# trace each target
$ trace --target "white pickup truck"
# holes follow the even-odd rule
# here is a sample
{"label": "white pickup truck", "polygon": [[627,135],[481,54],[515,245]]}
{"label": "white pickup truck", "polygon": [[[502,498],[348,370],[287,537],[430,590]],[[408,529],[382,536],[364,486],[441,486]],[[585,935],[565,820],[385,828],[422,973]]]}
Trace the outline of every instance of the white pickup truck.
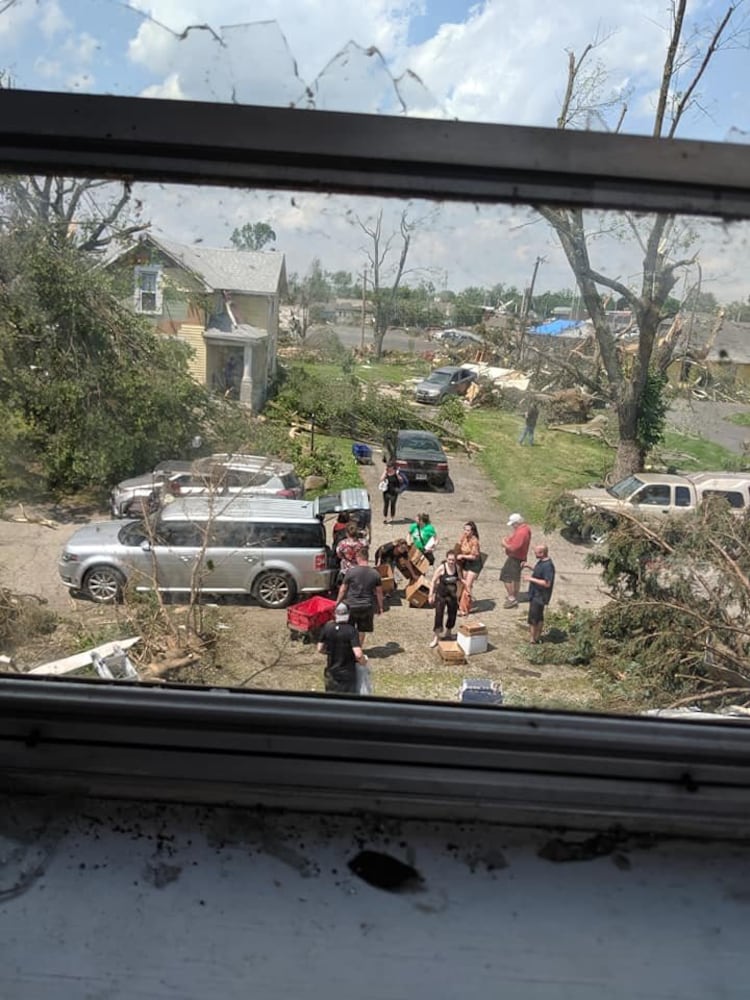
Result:
{"label": "white pickup truck", "polygon": [[[609,487],[597,486],[569,491],[568,495],[584,514],[614,514],[623,513],[642,518],[683,513],[695,509],[701,501],[711,497],[725,499],[732,509],[742,511],[750,506],[750,473],[704,472],[681,475],[643,472],[631,475]],[[581,534],[595,542],[603,537],[606,529],[584,524]]]}

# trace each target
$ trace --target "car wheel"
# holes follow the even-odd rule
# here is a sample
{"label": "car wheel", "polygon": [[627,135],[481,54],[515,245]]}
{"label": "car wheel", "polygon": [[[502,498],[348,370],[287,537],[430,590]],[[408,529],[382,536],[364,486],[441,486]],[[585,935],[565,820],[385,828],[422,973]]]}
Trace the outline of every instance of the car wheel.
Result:
{"label": "car wheel", "polygon": [[594,527],[587,525],[581,528],[580,533],[580,537],[583,542],[590,542],[595,545],[600,545],[606,540],[608,533],[607,529],[603,527]]}
{"label": "car wheel", "polygon": [[112,603],[121,599],[125,581],[121,573],[112,567],[108,566],[98,566],[88,571],[83,582],[83,592],[92,600],[98,603]]}
{"label": "car wheel", "polygon": [[293,579],[286,573],[279,571],[266,571],[259,576],[254,586],[254,596],[263,607],[272,608],[285,608],[293,601],[296,594],[296,586]]}

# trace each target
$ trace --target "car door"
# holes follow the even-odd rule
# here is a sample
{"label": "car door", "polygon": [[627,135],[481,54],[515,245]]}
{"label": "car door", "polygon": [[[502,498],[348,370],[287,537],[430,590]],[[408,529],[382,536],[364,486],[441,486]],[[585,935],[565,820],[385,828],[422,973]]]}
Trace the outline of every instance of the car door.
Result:
{"label": "car door", "polygon": [[630,502],[642,508],[648,513],[668,513],[673,509],[672,492],[669,484],[657,483],[650,483],[645,485],[633,495]]}
{"label": "car door", "polygon": [[175,520],[159,523],[152,545],[154,566],[159,589],[170,592],[189,592],[201,582],[200,564],[204,546],[204,537],[200,524],[189,521]]}
{"label": "car door", "polygon": [[458,382],[457,389],[460,394],[463,395],[467,392],[469,385],[474,381],[474,373],[469,369],[461,369],[458,375]]}
{"label": "car door", "polygon": [[263,564],[263,550],[259,543],[254,524],[244,521],[216,520],[209,526],[207,542],[201,561],[200,576],[202,589],[215,593],[246,593],[250,591],[252,581]]}

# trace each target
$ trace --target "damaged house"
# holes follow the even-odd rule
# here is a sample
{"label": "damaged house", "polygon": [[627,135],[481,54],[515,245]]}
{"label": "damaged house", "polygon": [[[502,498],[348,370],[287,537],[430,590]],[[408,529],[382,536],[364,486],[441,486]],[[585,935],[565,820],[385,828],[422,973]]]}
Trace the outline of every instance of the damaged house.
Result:
{"label": "damaged house", "polygon": [[134,311],[146,317],[160,334],[184,340],[193,351],[189,366],[196,380],[217,392],[236,398],[256,411],[262,408],[276,370],[280,299],[286,290],[285,256],[277,252],[258,252],[183,244],[148,233],[104,264],[121,278],[124,289],[132,289],[132,304]]}

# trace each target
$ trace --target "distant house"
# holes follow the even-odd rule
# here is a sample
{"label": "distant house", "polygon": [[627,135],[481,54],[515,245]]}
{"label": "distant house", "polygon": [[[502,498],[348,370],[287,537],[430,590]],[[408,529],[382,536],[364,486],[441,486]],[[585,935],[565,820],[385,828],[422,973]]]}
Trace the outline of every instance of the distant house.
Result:
{"label": "distant house", "polygon": [[216,391],[234,396],[257,412],[265,403],[269,383],[276,373],[280,297],[287,291],[284,255],[276,252],[255,252],[181,244],[154,234],[146,234],[104,265],[131,284],[133,310],[148,318],[159,332],[185,341],[194,351],[189,365],[196,380]]}
{"label": "distant house", "polygon": [[[670,377],[677,382],[704,382],[707,377],[737,379],[745,383],[750,383],[750,324],[726,319],[723,315],[695,314],[682,314],[679,334],[675,341],[672,364],[669,370]],[[672,321],[663,323],[658,334],[664,336]]]}

